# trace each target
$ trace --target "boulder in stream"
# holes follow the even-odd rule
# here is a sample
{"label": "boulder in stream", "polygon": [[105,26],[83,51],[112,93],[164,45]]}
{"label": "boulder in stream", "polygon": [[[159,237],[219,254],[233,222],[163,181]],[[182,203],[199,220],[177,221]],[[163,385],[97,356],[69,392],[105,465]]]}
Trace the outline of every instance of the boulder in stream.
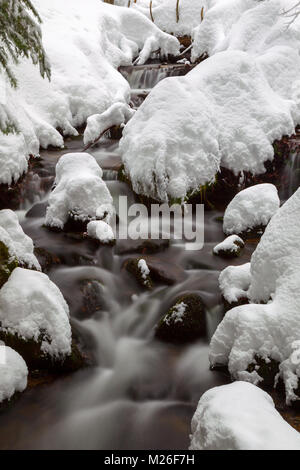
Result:
{"label": "boulder in stream", "polygon": [[160,340],[173,343],[183,343],[195,340],[206,335],[206,315],[204,303],[198,294],[185,294],[177,299],[175,303],[162,318],[159,322],[156,328],[155,335]]}

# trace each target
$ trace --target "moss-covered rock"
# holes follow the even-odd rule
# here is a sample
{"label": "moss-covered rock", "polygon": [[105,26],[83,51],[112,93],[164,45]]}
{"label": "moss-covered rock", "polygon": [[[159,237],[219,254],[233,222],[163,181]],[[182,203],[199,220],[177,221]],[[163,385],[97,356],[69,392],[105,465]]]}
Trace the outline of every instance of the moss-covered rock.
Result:
{"label": "moss-covered rock", "polygon": [[11,273],[19,264],[17,259],[13,257],[10,256],[8,249],[4,243],[0,241],[0,288],[1,288],[3,284],[7,281]]}
{"label": "moss-covered rock", "polygon": [[97,312],[105,310],[106,308],[105,296],[103,287],[100,281],[87,279],[80,282],[80,288],[83,295],[82,299],[82,303],[79,314],[81,318],[89,318],[93,316]]}
{"label": "moss-covered rock", "polygon": [[161,319],[156,327],[155,336],[160,340],[173,343],[183,343],[195,340],[206,335],[206,317],[205,306],[201,298],[198,294],[185,294],[177,299],[175,303]]}
{"label": "moss-covered rock", "polygon": [[43,335],[41,335],[38,341],[33,340],[27,340],[15,334],[5,331],[0,331],[0,341],[4,341],[5,344],[19,353],[25,361],[30,370],[43,369],[50,370],[58,373],[62,373],[74,371],[79,369],[85,365],[85,361],[77,345],[73,340],[72,342],[71,351],[70,355],[62,357],[52,357],[49,355],[42,352],[41,347],[43,339]]}

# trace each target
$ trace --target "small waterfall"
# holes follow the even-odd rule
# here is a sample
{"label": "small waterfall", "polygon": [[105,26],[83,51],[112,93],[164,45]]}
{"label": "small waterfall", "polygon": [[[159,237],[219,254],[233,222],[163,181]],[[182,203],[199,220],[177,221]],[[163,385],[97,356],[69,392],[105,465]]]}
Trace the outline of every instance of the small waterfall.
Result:
{"label": "small waterfall", "polygon": [[282,177],[282,181],[280,193],[280,197],[283,202],[290,198],[299,187],[300,185],[300,152],[291,153]]}

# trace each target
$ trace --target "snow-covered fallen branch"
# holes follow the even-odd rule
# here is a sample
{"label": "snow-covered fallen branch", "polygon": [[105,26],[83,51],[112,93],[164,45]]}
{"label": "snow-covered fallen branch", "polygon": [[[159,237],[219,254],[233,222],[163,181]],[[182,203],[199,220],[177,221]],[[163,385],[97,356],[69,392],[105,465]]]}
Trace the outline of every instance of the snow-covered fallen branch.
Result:
{"label": "snow-covered fallen branch", "polygon": [[135,110],[130,107],[130,106],[123,102],[117,102],[101,114],[95,114],[91,116],[87,119],[87,125],[84,134],[84,151],[85,151],[97,142],[98,142],[103,135],[114,126],[120,126],[126,124],[134,114]]}

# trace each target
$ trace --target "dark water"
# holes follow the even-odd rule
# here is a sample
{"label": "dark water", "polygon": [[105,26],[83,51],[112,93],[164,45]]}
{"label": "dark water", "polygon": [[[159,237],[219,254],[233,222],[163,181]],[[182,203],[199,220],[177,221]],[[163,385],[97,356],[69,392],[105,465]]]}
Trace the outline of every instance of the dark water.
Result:
{"label": "dark water", "polygon": [[[26,199],[18,213],[24,230],[33,240],[36,247],[44,248],[61,259],[61,263],[52,267],[48,274],[62,291],[70,307],[72,325],[94,358],[96,365],[68,376],[54,379],[47,378],[46,383],[27,389],[13,405],[0,413],[0,449],[186,449],[189,444],[190,421],[201,395],[212,387],[228,383],[229,379],[224,373],[209,371],[208,352],[209,339],[223,316],[223,309],[218,284],[219,271],[231,264],[239,265],[249,261],[256,244],[247,243],[241,258],[227,261],[212,255],[212,247],[224,239],[220,218],[222,211],[205,211],[205,244],[203,250],[189,252],[181,245],[172,244],[164,251],[151,255],[152,261],[159,262],[167,273],[177,281],[173,286],[160,285],[151,292],[144,292],[122,268],[123,261],[129,256],[140,256],[132,242],[118,241],[115,247],[97,247],[93,243],[68,237],[62,233],[52,233],[43,227],[45,207],[57,160],[63,153],[82,150],[82,141],[68,140],[64,151],[42,151],[40,166],[36,168],[30,178],[30,200]],[[198,292],[206,305],[208,330],[207,339],[182,347],[157,342],[153,337],[154,326],[178,295],[187,292]],[[112,141],[103,143],[90,151],[104,170],[104,176],[115,201],[121,195],[127,195],[130,202],[135,200],[127,184],[115,180],[120,163],[117,143]],[[83,295],[80,285],[83,280],[100,281],[103,300],[102,308],[96,312],[87,312],[83,308]]]}

